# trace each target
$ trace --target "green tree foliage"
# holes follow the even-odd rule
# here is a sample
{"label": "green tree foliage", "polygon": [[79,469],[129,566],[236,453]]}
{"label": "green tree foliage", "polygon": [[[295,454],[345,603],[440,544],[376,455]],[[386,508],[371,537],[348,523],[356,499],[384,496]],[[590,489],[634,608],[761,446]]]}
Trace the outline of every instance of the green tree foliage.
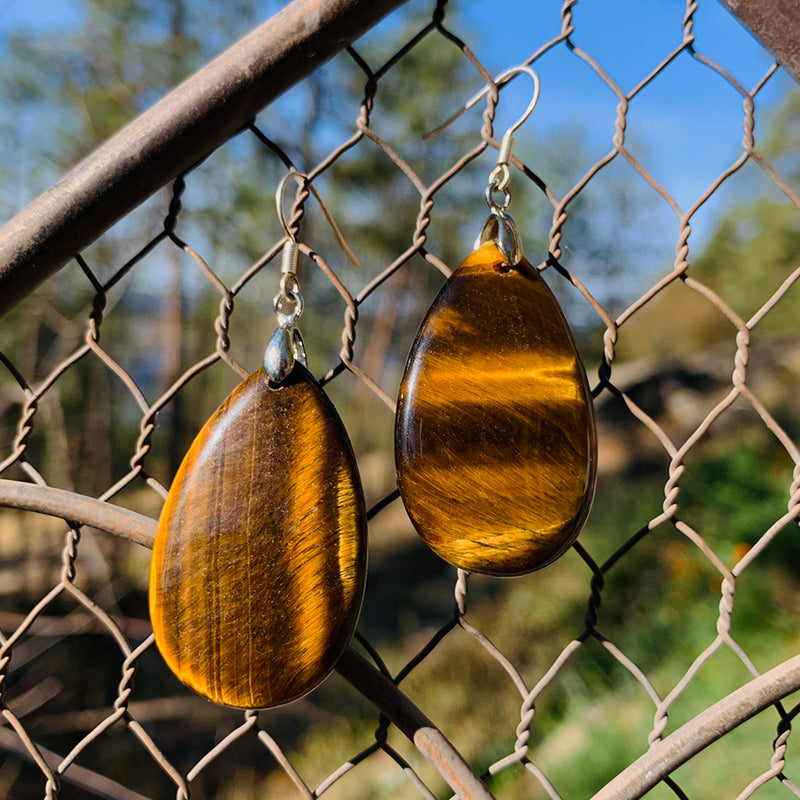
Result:
{"label": "green tree foliage", "polygon": [[[772,115],[767,134],[758,144],[793,197],[786,197],[777,189],[766,195],[757,195],[753,200],[731,206],[722,215],[706,248],[692,266],[692,273],[709,282],[746,322],[800,265],[800,214],[796,205],[800,180],[800,93],[795,91],[788,94]],[[796,330],[798,290],[796,286],[758,325],[758,336],[770,337]]]}

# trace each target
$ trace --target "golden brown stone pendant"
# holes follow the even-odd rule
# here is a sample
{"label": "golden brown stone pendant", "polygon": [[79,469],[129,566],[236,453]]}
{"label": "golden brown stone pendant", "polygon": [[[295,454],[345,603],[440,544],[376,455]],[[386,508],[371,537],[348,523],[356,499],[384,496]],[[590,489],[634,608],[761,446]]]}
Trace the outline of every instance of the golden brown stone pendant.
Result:
{"label": "golden brown stone pendant", "polygon": [[[574,542],[588,514],[594,493],[596,466],[596,438],[592,401],[586,377],[570,328],[550,288],[522,254],[517,227],[505,212],[509,202],[508,163],[514,126],[506,136],[486,194],[491,211],[475,250],[446,282],[424,318],[410,352],[400,387],[395,430],[396,466],[401,497],[412,522],[424,541],[443,559],[463,570],[500,576],[517,575],[544,567],[564,553]],[[494,192],[504,192],[505,202],[495,203]]]}
{"label": "golden brown stone pendant", "polygon": [[[240,708],[263,708],[284,704],[311,691],[329,674],[353,635],[364,591],[366,564],[366,511],[355,459],[343,425],[330,400],[302,362],[302,340],[293,324],[296,315],[278,313],[279,323],[264,360],[270,375],[262,368],[245,380],[216,411],[192,444],[175,477],[161,515],[153,551],[150,578],[150,612],[157,645],[169,667],[190,688],[217,703]],[[290,294],[301,309],[295,276],[282,282],[283,300]]]}
{"label": "golden brown stone pendant", "polygon": [[575,540],[588,514],[595,484],[596,442],[592,404],[586,376],[566,320],[549,287],[525,258],[512,266],[495,241],[488,241],[473,252],[447,281],[424,318],[408,358],[400,389],[396,422],[396,464],[401,496],[410,518],[423,540],[443,559],[464,570],[494,575],[517,575],[541,568],[559,557]]}

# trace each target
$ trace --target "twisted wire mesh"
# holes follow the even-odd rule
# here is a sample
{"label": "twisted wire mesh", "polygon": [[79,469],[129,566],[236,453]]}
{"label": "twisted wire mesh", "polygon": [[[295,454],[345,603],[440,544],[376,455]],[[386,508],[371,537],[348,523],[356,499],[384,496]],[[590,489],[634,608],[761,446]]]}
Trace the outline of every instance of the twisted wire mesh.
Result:
{"label": "twisted wire mesh", "polygon": [[[570,612],[584,601],[568,641],[533,641],[542,628],[533,605],[514,612],[484,579],[447,571],[452,590],[438,593],[435,620],[417,618],[404,649],[360,631],[355,639],[381,671],[426,708],[420,674],[468,697],[451,738],[498,796],[565,797],[549,771],[579,755],[579,740],[596,735],[596,748],[604,749],[602,718],[616,714],[615,706],[586,688],[583,731],[537,730],[537,709],[569,692],[582,659],[608,659],[628,675],[618,705],[644,704],[652,718],[648,733],[626,760],[659,743],[688,712],[681,705],[721,655],[732,655],[753,678],[779,663],[750,655],[734,634],[736,597],[777,539],[795,535],[800,507],[800,450],[751,379],[759,328],[776,307],[789,304],[800,266],[786,276],[747,319],[726,301],[726,290],[694,277],[691,258],[692,224],[706,204],[744,168],[754,166],[776,187],[795,216],[800,207],[799,195],[758,147],[755,122],[759,96],[780,70],[774,63],[748,91],[725,66],[706,56],[693,28],[699,4],[690,0],[682,11],[675,46],[626,92],[581,43],[574,0],[541,12],[560,19],[557,35],[535,42],[525,62],[535,67],[557,48],[580,60],[616,99],[610,148],[582,166],[579,179],[559,191],[546,178],[547,166],[517,147],[512,186],[527,182],[553,211],[540,268],[557,281],[567,302],[599,321],[602,341],[592,391],[601,416],[600,481],[613,445],[601,435],[604,408],[623,408],[628,447],[643,433],[659,467],[664,497],[654,514],[607,543],[592,537],[592,522],[560,566],[524,579],[536,603],[563,601]],[[489,71],[448,24],[446,2],[437,2],[423,25],[408,33],[388,60],[365,55],[358,44],[347,49],[345,69],[362,73],[355,126],[315,161],[292,146],[293,131],[284,132],[265,115],[194,171],[175,177],[168,201],[158,197],[144,217],[145,243],[106,275],[92,265],[100,250],[76,254],[63,279],[75,294],[92,298],[87,312],[51,323],[60,333],[43,363],[31,364],[24,350],[2,354],[5,394],[19,414],[0,466],[0,475],[88,494],[156,516],[170,478],[152,454],[162,444],[157,417],[180,414],[177,404],[211,375],[217,401],[256,364],[270,324],[269,298],[277,285],[277,260],[284,242],[275,219],[274,240],[251,264],[210,264],[201,255],[210,238],[184,204],[193,191],[209,191],[201,175],[221,159],[212,181],[222,181],[230,160],[247,153],[265,172],[297,169],[329,200],[355,152],[376,155],[419,205],[413,225],[396,234],[397,251],[368,249],[370,264],[351,269],[324,230],[307,185],[298,188],[288,223],[299,242],[304,290],[311,303],[319,295],[342,316],[340,345],[322,356],[331,365],[321,379],[335,399],[354,396],[373,425],[391,431],[398,368],[384,352],[393,346],[399,363],[410,340],[392,341],[391,321],[408,294],[454,266],[436,227],[437,211],[462,184],[478,203],[495,147],[494,115],[503,102]],[[3,617],[0,654],[1,746],[32,764],[47,799],[66,795],[77,786],[92,796],[139,798],[140,771],[165,795],[205,797],[204,774],[235,759],[245,741],[255,770],[275,797],[352,796],[371,768],[379,776],[367,791],[436,797],[442,784],[381,714],[372,732],[359,731],[362,748],[340,759],[337,746],[309,755],[293,751],[293,739],[280,724],[286,712],[211,712],[201,700],[175,692],[174,718],[184,731],[180,748],[161,744],[146,683],[159,661],[147,622],[121,610],[109,564],[120,564],[119,548],[137,549],[131,558],[146,586],[146,562],[135,546],[101,538],[65,515],[66,530],[45,532],[47,556],[59,534],[62,541],[55,580],[47,561],[37,578],[45,584],[38,603]],[[742,108],[742,151],[698,197],[680,203],[631,148],[629,114],[640,94],[687,56],[739,96]],[[728,386],[703,396],[708,408],[684,431],[664,423],[628,390],[618,354],[629,328],[675,285],[708,303],[728,327],[734,353],[718,357],[716,371],[726,369]],[[769,432],[791,467],[782,510],[751,547],[720,555],[716,534],[683,516],[680,495],[698,448],[712,441],[723,419],[735,429],[743,414]],[[624,161],[678,223],[671,266],[619,309],[567,245],[571,224],[585,212],[580,201],[619,161]],[[623,587],[608,585],[654,541],[669,549],[676,570],[701,570],[719,609],[703,643],[686,642],[681,674],[664,676],[629,653],[623,625],[604,619],[604,608]],[[379,99],[401,60],[434,45],[456,53],[490,89],[481,124],[468,127],[467,144],[446,170],[407,155],[391,139],[403,117]],[[152,347],[147,330],[106,332],[117,308],[138,280],[153,283],[156,268],[179,263],[185,292],[206,309],[196,359],[183,363],[166,386],[136,376],[140,366],[124,362],[117,337],[140,336]],[[135,417],[139,433],[130,446],[129,468],[101,487],[64,484],[48,448],[70,449],[69,419],[59,419],[60,386],[70,376],[83,381],[97,367],[113,378],[117,400],[108,424]],[[37,723],[70,674],[51,687],[35,670],[43,651],[88,630],[101,634],[116,652],[113,698],[82,719],[65,751],[53,752],[36,736]],[[766,784],[780,786],[782,794],[800,796],[786,769],[792,719],[800,707],[778,702],[763,713],[775,730],[759,774],[749,774],[737,797],[752,797]],[[375,465],[365,443],[358,455],[370,496],[372,548],[389,561],[396,545],[386,538],[402,514],[390,469]],[[295,713],[323,724],[341,708],[337,724],[360,702],[358,696],[333,677],[330,697],[298,704]],[[124,758],[114,778],[89,765],[112,738],[125,741]],[[530,642],[509,642],[504,625],[515,612],[529,622]],[[503,675],[504,695],[497,698],[481,693],[481,670]],[[506,716],[489,746],[473,733],[499,711]],[[359,214],[337,221],[357,253]],[[687,797],[679,775],[671,775],[661,786],[667,796]],[[378,586],[367,595],[365,613],[384,601]],[[56,426],[65,432],[36,443],[38,431]],[[368,185],[359,187],[362,203],[378,204]],[[43,315],[35,294],[20,310]],[[412,318],[431,300],[428,294],[406,313]],[[75,626],[57,626],[77,611],[82,612]],[[0,777],[11,788],[16,775],[3,768]],[[120,254],[131,246],[111,239]],[[720,683],[719,698],[733,690]],[[309,325],[329,324],[314,316]]]}

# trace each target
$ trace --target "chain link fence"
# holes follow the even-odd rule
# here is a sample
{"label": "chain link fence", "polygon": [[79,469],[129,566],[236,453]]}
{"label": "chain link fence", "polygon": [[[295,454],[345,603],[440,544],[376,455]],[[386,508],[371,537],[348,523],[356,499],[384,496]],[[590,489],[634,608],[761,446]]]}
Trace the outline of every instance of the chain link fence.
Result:
{"label": "chain link fence", "polygon": [[[579,2],[544,3],[527,52],[514,62],[485,66],[466,40],[469,27],[445,1],[397,12],[298,86],[94,242],[39,288],[31,283],[3,322],[0,465],[2,610],[0,614],[0,795],[60,797],[439,797],[555,798],[706,797],[799,797],[788,749],[800,682],[797,525],[800,503],[797,326],[798,249],[776,260],[763,239],[753,252],[779,266],[746,274],[703,255],[715,240],[705,213],[726,203],[749,209],[720,232],[746,249],[759,207],[796,234],[800,217],[790,150],[774,156],[760,132],[760,99],[785,77],[776,63],[744,86],[735,66],[708,56],[696,24],[712,0],[670,7],[669,46],[619,83],[590,45],[597,33],[582,26]],[[146,611],[148,557],[159,509],[178,461],[202,422],[241,379],[258,366],[270,330],[283,236],[273,204],[247,204],[258,186],[275,187],[288,168],[304,173],[329,208],[360,267],[351,263],[307,188],[298,188],[289,220],[299,242],[311,370],[321,378],[351,433],[371,510],[368,588],[358,633],[336,672],[312,695],[280,710],[240,713],[195,698],[167,672],[155,647]],[[564,58],[579,62],[608,111],[604,129],[560,150],[521,134],[513,158],[513,207],[528,257],[541,268],[573,322],[592,383],[599,424],[599,483],[594,508],[577,544],[555,566],[510,582],[472,576],[443,565],[416,540],[396,493],[391,448],[396,390],[414,329],[439,284],[469,251],[483,216],[482,196],[502,133],[527,103],[524,75],[498,88],[491,76],[524,61],[538,71],[550,106],[573,107],[558,79]],[[700,192],[673,188],[672,176],[658,176],[637,126],[641,97],[678,72],[678,101],[691,99],[693,78],[736,98],[738,151]],[[432,140],[421,136],[486,84],[487,98]],[[626,14],[608,3],[608,29],[626,39]],[[445,110],[424,81],[452,81]],[[513,21],[513,4],[495,3],[485,16]]]}

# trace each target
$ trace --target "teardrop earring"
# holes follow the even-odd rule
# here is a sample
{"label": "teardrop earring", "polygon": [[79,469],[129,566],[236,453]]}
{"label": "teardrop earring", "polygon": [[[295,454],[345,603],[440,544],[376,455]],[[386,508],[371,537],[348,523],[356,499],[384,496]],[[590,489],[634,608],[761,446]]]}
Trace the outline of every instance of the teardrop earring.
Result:
{"label": "teardrop earring", "polygon": [[282,256],[281,288],[273,301],[278,323],[266,349],[263,368],[249,376],[221,405],[198,434],[177,472],[162,510],[152,555],[150,578],[150,613],[158,648],[177,677],[195,691],[213,701],[238,708],[264,708],[284,704],[313,690],[331,670],[353,635],[364,591],[366,567],[366,510],[354,455],[342,422],[322,388],[307,369],[305,350],[296,322],[304,308],[296,272],[298,245],[283,216],[283,195],[288,179],[307,180],[293,170],[284,178],[277,192],[279,214],[287,236]]}
{"label": "teardrop earring", "polygon": [[517,67],[498,77],[498,82],[522,71],[533,77],[535,95],[524,116],[505,135],[485,194],[490,211],[474,250],[445,283],[423,319],[408,358],[399,393],[395,433],[396,468],[401,496],[412,523],[425,542],[443,559],[463,570],[501,576],[521,574],[546,566],[565,552],[577,537],[589,511],[594,491],[596,467],[596,437],[592,403],[586,375],[567,321],[552,292],[533,266],[524,258],[517,226],[507,212],[510,203],[509,168],[514,134],[531,113],[538,99],[539,79],[529,67]]}

